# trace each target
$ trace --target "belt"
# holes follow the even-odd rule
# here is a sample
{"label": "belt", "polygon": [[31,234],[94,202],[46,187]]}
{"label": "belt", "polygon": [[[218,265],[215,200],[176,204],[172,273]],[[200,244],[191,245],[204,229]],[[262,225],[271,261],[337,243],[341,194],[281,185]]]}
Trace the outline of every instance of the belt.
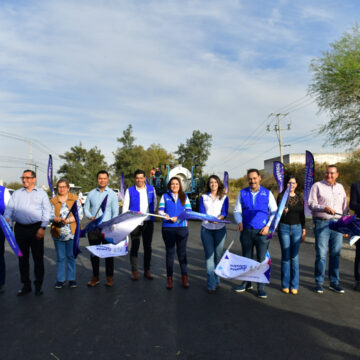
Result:
{"label": "belt", "polygon": [[16,225],[22,227],[32,227],[39,226],[41,225],[41,221],[38,222],[29,224],[22,224],[18,222],[16,222]]}

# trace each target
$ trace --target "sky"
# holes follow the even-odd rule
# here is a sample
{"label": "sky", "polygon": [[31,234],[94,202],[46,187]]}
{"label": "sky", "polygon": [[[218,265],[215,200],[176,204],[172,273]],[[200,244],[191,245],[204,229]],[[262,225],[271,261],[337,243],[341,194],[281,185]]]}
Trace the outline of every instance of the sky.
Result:
{"label": "sky", "polygon": [[213,136],[211,152],[205,171],[222,175],[226,169],[232,178],[241,177],[249,167],[263,168],[263,160],[280,155],[276,133],[265,129],[269,124],[272,131],[276,119],[269,114],[289,113],[282,118],[283,133],[284,153],[298,153],[307,150],[315,152],[340,152],[346,149],[329,147],[316,130],[328,120],[328,115],[319,112],[314,99],[307,95],[311,76],[309,68],[312,59],[317,58],[357,22],[360,14],[360,2],[353,0],[299,1],[273,0],[169,1],[61,0],[32,1],[0,0],[0,180],[16,181],[23,169],[30,166],[30,157],[38,166],[39,184],[45,184],[48,153],[53,153],[55,170],[61,166],[59,155],[80,143],[87,149],[97,145],[110,165],[114,160],[113,153],[120,144],[115,139],[132,123],[136,143],[146,147],[157,142],[171,153],[196,130],[205,131]]}

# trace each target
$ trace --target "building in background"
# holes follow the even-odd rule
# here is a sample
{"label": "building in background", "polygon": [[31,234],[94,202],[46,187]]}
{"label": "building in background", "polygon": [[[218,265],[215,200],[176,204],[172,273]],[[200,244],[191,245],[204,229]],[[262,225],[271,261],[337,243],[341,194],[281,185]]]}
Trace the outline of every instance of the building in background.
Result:
{"label": "building in background", "polygon": [[[340,162],[344,162],[348,160],[352,153],[313,153],[314,158],[315,162],[320,163],[334,164]],[[291,154],[287,154],[283,156],[284,164],[288,164],[297,163],[305,164],[305,152],[303,153]],[[276,157],[270,159],[264,160],[264,171],[268,173],[273,173],[273,161],[280,161],[280,156]]]}

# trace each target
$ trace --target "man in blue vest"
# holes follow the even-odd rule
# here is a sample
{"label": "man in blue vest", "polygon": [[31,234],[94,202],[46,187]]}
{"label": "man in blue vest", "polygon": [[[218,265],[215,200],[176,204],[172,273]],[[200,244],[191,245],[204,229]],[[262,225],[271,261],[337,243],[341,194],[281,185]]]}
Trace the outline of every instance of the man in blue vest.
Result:
{"label": "man in blue vest", "polygon": [[[4,292],[5,276],[6,272],[5,265],[5,259],[4,255],[5,249],[5,237],[0,227],[0,294]],[[9,190],[5,188],[6,187],[0,185],[0,214],[3,215],[5,211],[5,208],[11,196]]]}
{"label": "man in blue vest", "polygon": [[[277,209],[277,205],[274,196],[269,190],[264,188],[260,185],[261,177],[257,169],[250,169],[247,172],[249,186],[239,192],[236,202],[234,213],[235,220],[238,225],[238,229],[241,233],[240,240],[242,247],[242,255],[248,258],[252,258],[253,254],[253,248],[256,248],[257,261],[262,262],[265,258],[270,240],[266,239],[268,234],[270,225],[275,215]],[[239,286],[235,288],[235,292],[241,292],[252,289],[251,282],[245,281]],[[265,284],[258,282],[258,297],[265,299],[267,295],[264,289]]]}
{"label": "man in blue vest", "polygon": [[[157,200],[155,190],[153,186],[146,184],[146,178],[144,170],[135,170],[135,185],[126,190],[122,211],[123,213],[129,210],[144,213],[154,213],[157,205]],[[148,279],[154,279],[150,271],[150,267],[152,248],[151,246],[154,226],[154,219],[151,217],[147,217],[141,225],[140,225],[130,234],[131,238],[130,260],[132,273],[131,280],[138,280],[138,252],[140,244],[140,238],[142,236],[144,252],[144,277]]]}

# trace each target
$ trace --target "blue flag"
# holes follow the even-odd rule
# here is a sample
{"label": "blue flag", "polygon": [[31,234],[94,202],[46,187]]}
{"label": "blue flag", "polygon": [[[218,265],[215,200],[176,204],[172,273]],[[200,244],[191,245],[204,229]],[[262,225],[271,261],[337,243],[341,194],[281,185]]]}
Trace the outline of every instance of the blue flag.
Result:
{"label": "blue flag", "polygon": [[55,193],[53,187],[53,164],[52,155],[49,155],[48,166],[47,173],[48,185],[53,197],[55,196]]}
{"label": "blue flag", "polygon": [[269,235],[268,233],[267,239],[271,239],[280,221],[282,215],[287,203],[288,198],[290,193],[291,188],[291,184],[290,182],[285,192],[284,193],[276,213],[274,218],[272,222],[269,231]]}
{"label": "blue flag", "polygon": [[178,223],[179,222],[185,220],[202,220],[214,222],[223,223],[231,223],[231,221],[221,220],[220,221],[217,217],[201,213],[193,211],[188,211],[184,210],[177,218]]}
{"label": "blue flag", "polygon": [[79,216],[78,211],[77,201],[75,201],[70,211],[73,215],[75,219],[76,223],[76,227],[74,236],[73,245],[73,254],[76,259],[78,255],[80,253],[81,253],[79,246],[80,240],[80,220]]}
{"label": "blue flag", "polygon": [[108,195],[106,195],[99,208],[97,211],[98,214],[99,210],[103,211],[102,212],[102,214],[100,217],[96,218],[88,224],[87,224],[85,228],[80,231],[80,237],[85,237],[88,231],[93,231],[98,228],[98,227],[102,222],[105,212],[107,201]]}
{"label": "blue flag", "polygon": [[284,187],[284,164],[278,161],[274,161],[273,164],[273,174],[278,186],[278,192],[280,193],[283,191]]}
{"label": "blue flag", "polygon": [[224,174],[224,186],[225,194],[228,194],[229,190],[229,175],[227,171],[225,171]]}
{"label": "blue flag", "polygon": [[314,158],[311,152],[310,151],[306,151],[306,162],[305,167],[304,188],[304,207],[305,215],[307,216],[311,216],[311,212],[308,206],[308,200],[310,193],[311,188],[314,182],[314,177],[315,165]]}
{"label": "blue flag", "polygon": [[0,215],[0,226],[3,232],[3,233],[15,255],[20,256],[22,256],[22,253],[17,243],[14,235],[10,226],[3,215]]}
{"label": "blue flag", "polygon": [[354,215],[353,216],[349,215],[351,216],[344,216],[337,220],[338,221],[334,220],[329,223],[329,225],[330,229],[341,233],[346,234],[353,236],[360,236],[360,219],[358,218]]}

